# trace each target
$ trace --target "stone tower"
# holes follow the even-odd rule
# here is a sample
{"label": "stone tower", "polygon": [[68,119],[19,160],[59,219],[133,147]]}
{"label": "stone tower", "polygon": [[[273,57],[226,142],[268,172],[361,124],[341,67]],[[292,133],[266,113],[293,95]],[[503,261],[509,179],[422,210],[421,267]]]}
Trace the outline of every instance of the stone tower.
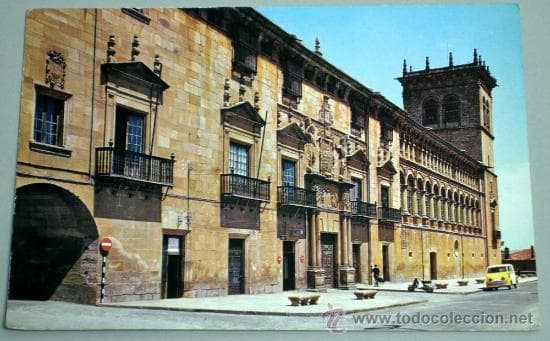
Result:
{"label": "stone tower", "polygon": [[491,92],[496,85],[496,79],[491,76],[489,69],[475,49],[472,63],[454,65],[452,55],[449,53],[449,64],[445,67],[431,69],[427,56],[425,69],[417,71],[407,70],[406,60],[404,61],[402,77],[398,78],[403,87],[403,94],[404,108],[411,116],[415,120],[426,127],[430,128],[445,140],[464,150],[468,155],[482,162],[490,167],[494,166],[493,153],[492,99]]}
{"label": "stone tower", "polygon": [[475,159],[487,166],[481,186],[486,198],[483,209],[487,223],[486,237],[489,245],[487,259],[488,263],[493,264],[500,262],[500,234],[498,220],[498,208],[497,179],[494,168],[494,163],[492,107],[492,91],[497,85],[496,79],[491,75],[489,67],[474,48],[472,63],[454,65],[452,53],[449,54],[448,66],[431,69],[429,60],[426,56],[424,69],[415,71],[408,67],[405,59],[403,63],[402,77],[397,78],[403,86],[403,96],[404,108],[409,114],[411,118],[434,132],[442,138]]}

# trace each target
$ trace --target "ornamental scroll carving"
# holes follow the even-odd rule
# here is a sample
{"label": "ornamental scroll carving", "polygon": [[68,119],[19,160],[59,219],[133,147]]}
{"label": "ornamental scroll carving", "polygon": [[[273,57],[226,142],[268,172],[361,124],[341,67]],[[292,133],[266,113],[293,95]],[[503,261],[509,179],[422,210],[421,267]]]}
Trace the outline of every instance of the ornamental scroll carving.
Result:
{"label": "ornamental scroll carving", "polygon": [[65,77],[65,73],[66,63],[63,54],[54,50],[48,52],[46,63],[46,70],[45,81],[47,85],[51,88],[57,87],[64,90]]}

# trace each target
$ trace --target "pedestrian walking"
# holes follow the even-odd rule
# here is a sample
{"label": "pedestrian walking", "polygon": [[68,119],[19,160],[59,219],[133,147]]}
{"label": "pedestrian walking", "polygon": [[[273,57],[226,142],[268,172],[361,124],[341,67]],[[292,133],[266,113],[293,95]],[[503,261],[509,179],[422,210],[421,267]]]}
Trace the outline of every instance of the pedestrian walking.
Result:
{"label": "pedestrian walking", "polygon": [[375,287],[378,287],[379,285],[380,276],[379,278],[380,273],[380,270],[377,265],[374,265],[374,267],[371,271],[373,275],[375,284],[374,283]]}

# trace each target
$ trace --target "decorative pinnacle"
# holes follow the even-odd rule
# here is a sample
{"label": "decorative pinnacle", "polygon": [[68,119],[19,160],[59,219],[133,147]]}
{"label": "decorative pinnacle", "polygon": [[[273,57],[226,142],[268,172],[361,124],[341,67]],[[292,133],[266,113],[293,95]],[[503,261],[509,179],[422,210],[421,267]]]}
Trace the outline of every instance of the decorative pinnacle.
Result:
{"label": "decorative pinnacle", "polygon": [[259,92],[256,91],[254,95],[254,108],[258,113],[260,109],[260,101]]}
{"label": "decorative pinnacle", "polygon": [[116,44],[115,40],[115,36],[114,34],[110,34],[109,36],[107,52],[107,62],[111,62],[112,61],[112,57],[116,54],[115,46]]}
{"label": "decorative pinnacle", "polygon": [[404,76],[407,72],[407,66],[406,59],[404,59],[403,62],[403,74]]}
{"label": "decorative pinnacle", "polygon": [[478,59],[477,48],[474,48],[473,57],[473,63],[477,65],[478,61]]}
{"label": "decorative pinnacle", "polygon": [[452,52],[449,52],[449,67],[453,67],[454,63],[453,65],[453,57]]}
{"label": "decorative pinnacle", "polygon": [[161,76],[162,68],[162,63],[160,62],[160,58],[159,54],[156,54],[155,57],[154,66],[154,70],[153,70],[155,74],[160,77]]}
{"label": "decorative pinnacle", "polygon": [[322,54],[320,50],[320,42],[318,37],[316,37],[315,42],[315,53],[319,55],[323,55]]}
{"label": "decorative pinnacle", "polygon": [[135,62],[136,58],[140,53],[139,48],[138,50],[139,44],[139,39],[137,35],[134,35],[132,45],[131,60]]}
{"label": "decorative pinnacle", "polygon": [[426,56],[425,64],[425,68],[426,70],[430,70],[430,65],[429,58],[430,57]]}

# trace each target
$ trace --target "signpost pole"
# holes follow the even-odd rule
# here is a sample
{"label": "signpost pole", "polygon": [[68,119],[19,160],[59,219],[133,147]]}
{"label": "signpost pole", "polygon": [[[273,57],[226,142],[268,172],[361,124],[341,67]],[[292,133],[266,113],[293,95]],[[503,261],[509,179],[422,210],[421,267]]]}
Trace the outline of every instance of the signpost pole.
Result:
{"label": "signpost pole", "polygon": [[112,242],[110,238],[105,237],[101,239],[100,244],[100,252],[102,256],[102,268],[100,288],[100,304],[104,303],[105,292],[106,270],[106,265],[107,257],[108,253],[112,246]]}

